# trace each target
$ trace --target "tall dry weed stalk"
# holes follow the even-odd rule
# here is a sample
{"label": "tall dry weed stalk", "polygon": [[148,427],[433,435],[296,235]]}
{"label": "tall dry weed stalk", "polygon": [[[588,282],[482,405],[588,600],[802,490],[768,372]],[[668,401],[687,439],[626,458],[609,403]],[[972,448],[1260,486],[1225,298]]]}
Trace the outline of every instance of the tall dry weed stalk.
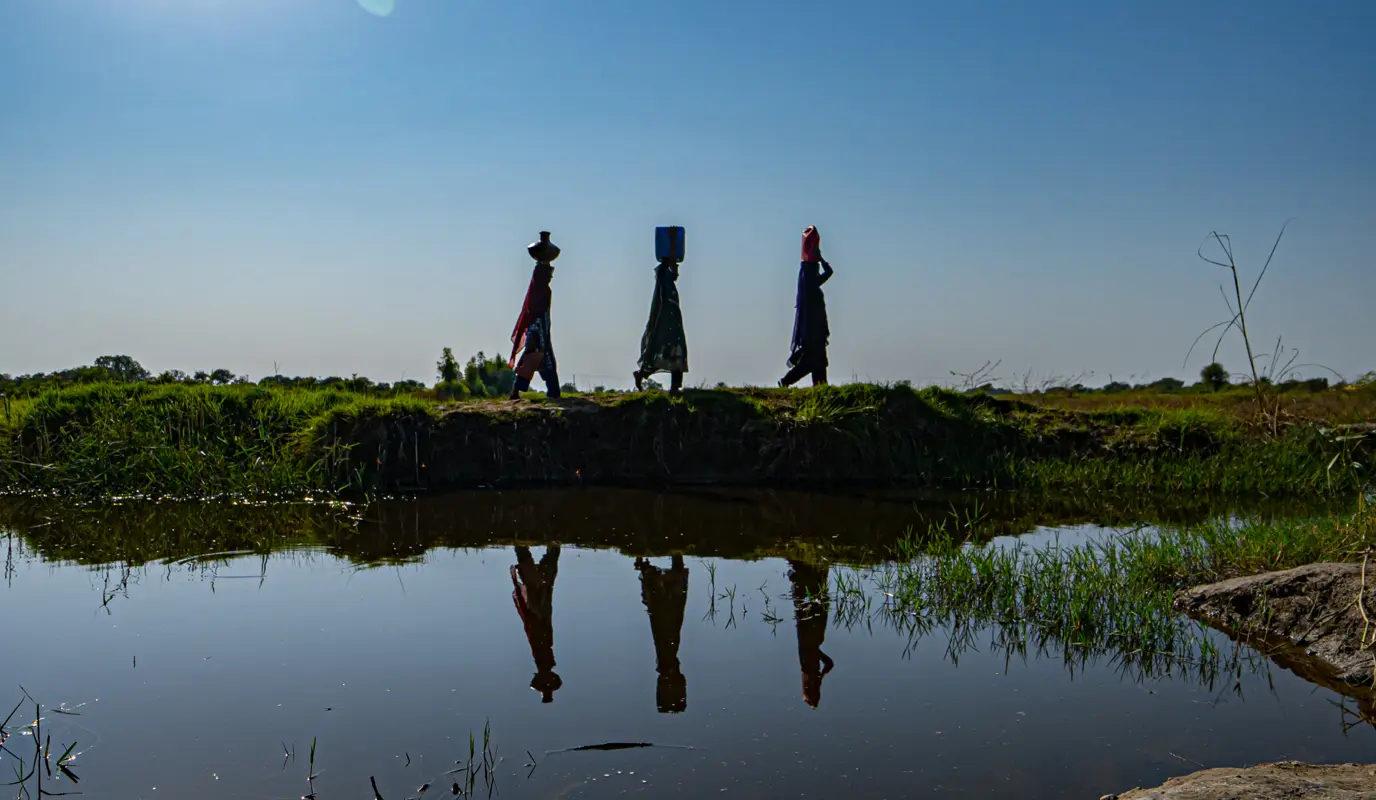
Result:
{"label": "tall dry weed stalk", "polygon": [[[1278,432],[1279,422],[1278,408],[1274,413],[1269,407],[1263,383],[1263,376],[1258,372],[1257,361],[1269,354],[1256,354],[1252,345],[1247,318],[1247,311],[1261,282],[1266,274],[1288,226],[1288,220],[1282,227],[1261,270],[1244,299],[1241,289],[1241,280],[1229,236],[1213,230],[1197,250],[1198,257],[1208,263],[1228,270],[1231,276],[1234,291],[1231,299],[1222,284],[1219,288],[1229,313],[1229,318],[1209,327],[1197,337],[1186,356],[1185,364],[1200,340],[1215,330],[1222,329],[1216,342],[1211,361],[1217,361],[1217,354],[1228,333],[1236,328],[1242,338],[1248,359],[1248,366],[1256,399],[1258,418],[1270,423],[1273,434]],[[1225,261],[1206,256],[1203,251],[1211,241],[1218,245]],[[1281,346],[1278,338],[1276,353],[1272,354],[1272,370],[1276,368]],[[1285,372],[1293,368],[1294,356],[1280,371]]]}

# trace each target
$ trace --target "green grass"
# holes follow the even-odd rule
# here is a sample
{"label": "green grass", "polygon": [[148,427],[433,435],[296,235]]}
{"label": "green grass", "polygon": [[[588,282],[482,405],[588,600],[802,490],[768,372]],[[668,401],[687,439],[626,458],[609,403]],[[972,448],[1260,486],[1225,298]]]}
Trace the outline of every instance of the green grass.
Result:
{"label": "green grass", "polygon": [[855,484],[1083,492],[1195,492],[1222,495],[1341,496],[1356,493],[1375,437],[1342,435],[1316,424],[1296,421],[1274,436],[1217,407],[1122,408],[1082,413],[936,389],[916,391],[902,386],[847,385],[801,390],[750,389],[573,396],[557,403],[486,401],[446,403],[414,396],[380,397],[339,390],[194,385],[91,384],[8,401],[0,418],[0,491],[55,492],[80,496],[140,495],[186,497],[392,491],[499,483],[666,482],[778,483],[805,486]]}
{"label": "green grass", "polygon": [[1177,589],[1239,575],[1289,568],[1315,562],[1359,560],[1376,542],[1376,512],[1365,506],[1354,514],[1285,521],[1232,522],[1222,519],[1199,525],[1127,533],[1094,541],[1031,547],[1020,542],[1007,547],[967,543],[939,525],[922,537],[909,536],[895,550],[893,563],[868,573],[843,573],[836,582],[838,617],[853,624],[878,618],[916,638],[938,626],[950,627],[954,643],[978,630],[992,630],[997,647],[1014,652],[1055,645],[1068,660],[1087,660],[1108,655],[1144,674],[1162,674],[1178,668],[1216,670],[1225,660],[1198,623],[1173,611],[1172,600]]}
{"label": "green grass", "polygon": [[[1250,386],[1233,385],[1216,392],[1206,391],[1193,387],[1177,392],[1138,390],[1119,392],[1105,392],[1101,390],[1077,391],[1066,390],[1002,396],[1042,408],[1079,411],[1106,411],[1116,409],[1155,409],[1172,410],[1195,409],[1221,413],[1240,421],[1255,422],[1257,406],[1255,393]],[[1376,381],[1367,380],[1321,391],[1308,391],[1298,387],[1273,386],[1268,389],[1271,400],[1284,417],[1336,424],[1369,422],[1376,418]]]}
{"label": "green grass", "polygon": [[319,432],[363,417],[385,419],[390,415],[427,413],[435,406],[410,398],[383,399],[333,390],[277,390],[254,387],[133,384],[94,384],[47,392],[32,399],[12,401],[0,427],[0,488],[16,491],[55,491],[75,495],[150,495],[180,497],[206,497],[231,494],[288,495],[335,489],[335,453],[327,449],[305,456]]}

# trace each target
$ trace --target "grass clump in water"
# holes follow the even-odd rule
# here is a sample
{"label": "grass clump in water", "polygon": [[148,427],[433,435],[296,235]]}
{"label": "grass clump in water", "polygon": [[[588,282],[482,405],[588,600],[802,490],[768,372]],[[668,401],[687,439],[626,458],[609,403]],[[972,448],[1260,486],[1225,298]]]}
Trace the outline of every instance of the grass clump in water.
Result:
{"label": "grass clump in water", "polygon": [[1180,666],[1216,670],[1223,658],[1199,624],[1172,609],[1172,600],[1179,589],[1232,576],[1295,567],[1314,562],[1359,560],[1376,542],[1376,512],[1364,506],[1354,514],[1295,521],[1237,523],[1221,519],[1204,525],[1154,531],[1140,530],[1098,540],[1067,545],[1057,541],[1047,546],[968,544],[936,525],[923,540],[910,536],[895,549],[896,562],[869,574],[873,590],[885,599],[876,608],[873,594],[854,577],[838,580],[838,618],[860,619],[880,617],[916,638],[939,624],[952,628],[954,642],[978,629],[993,629],[999,647],[1015,651],[1057,643],[1068,660],[1084,660],[1109,654],[1145,674],[1167,673]]}

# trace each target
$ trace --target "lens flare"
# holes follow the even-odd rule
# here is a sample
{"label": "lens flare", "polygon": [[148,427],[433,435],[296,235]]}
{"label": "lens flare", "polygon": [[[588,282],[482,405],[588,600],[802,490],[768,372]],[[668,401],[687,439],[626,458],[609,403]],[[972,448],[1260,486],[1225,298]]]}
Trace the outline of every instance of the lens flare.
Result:
{"label": "lens flare", "polygon": [[357,0],[358,4],[366,11],[374,15],[381,17],[389,16],[395,8],[395,0]]}

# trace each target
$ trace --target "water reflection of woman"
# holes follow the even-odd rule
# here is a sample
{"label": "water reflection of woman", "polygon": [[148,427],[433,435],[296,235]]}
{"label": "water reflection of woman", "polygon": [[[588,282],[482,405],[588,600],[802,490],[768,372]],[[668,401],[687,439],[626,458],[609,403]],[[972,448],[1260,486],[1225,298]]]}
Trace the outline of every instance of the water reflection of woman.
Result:
{"label": "water reflection of woman", "polygon": [[799,660],[801,669],[803,698],[810,707],[817,708],[820,702],[822,680],[835,664],[821,649],[825,637],[829,605],[828,583],[830,569],[789,560],[789,578],[791,583],[797,630]]}
{"label": "water reflection of woman", "polygon": [[641,575],[642,600],[648,612],[656,654],[656,669],[658,676],[656,691],[657,708],[660,713],[678,713],[686,710],[686,679],[681,671],[678,656],[688,591],[688,572],[681,555],[673,555],[669,570],[663,570],[640,558],[636,559],[635,566]]}
{"label": "water reflection of woman", "polygon": [[514,587],[513,599],[522,621],[537,669],[530,684],[531,689],[540,693],[543,704],[552,702],[554,693],[562,686],[562,680],[554,671],[552,616],[552,591],[558,569],[559,545],[550,545],[537,565],[529,548],[524,546],[516,546],[517,564],[509,568]]}

